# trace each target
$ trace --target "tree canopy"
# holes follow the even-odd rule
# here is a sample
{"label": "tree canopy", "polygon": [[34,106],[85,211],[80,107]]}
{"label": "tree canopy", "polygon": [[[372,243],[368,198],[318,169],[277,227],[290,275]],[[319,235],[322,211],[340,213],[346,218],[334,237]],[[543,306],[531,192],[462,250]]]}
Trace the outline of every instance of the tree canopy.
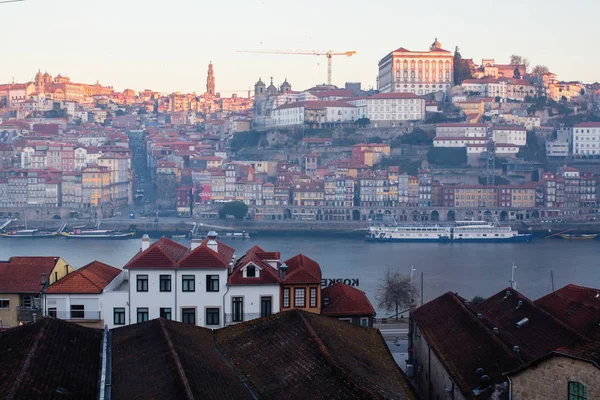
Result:
{"label": "tree canopy", "polygon": [[532,74],[540,76],[545,74],[548,73],[549,73],[549,69],[547,66],[543,65],[537,65],[533,68],[532,73]]}
{"label": "tree canopy", "polygon": [[411,280],[409,276],[405,276],[396,270],[387,269],[382,281],[377,288],[376,300],[378,307],[387,311],[393,312],[396,319],[401,312],[415,304],[418,297],[418,293],[414,285],[411,285]]}
{"label": "tree canopy", "polygon": [[222,206],[219,212],[219,217],[223,219],[228,216],[232,216],[237,219],[242,219],[247,215],[248,209],[247,205],[241,201],[234,201],[226,203]]}
{"label": "tree canopy", "polygon": [[[529,60],[526,58],[519,55],[513,54],[510,59],[510,64],[513,65],[524,65],[525,67],[525,71],[526,73],[529,66]],[[520,76],[520,71],[519,74]]]}
{"label": "tree canopy", "polygon": [[472,79],[472,73],[469,65],[466,60],[463,60],[458,46],[456,46],[454,56],[454,83],[459,85],[466,79]]}
{"label": "tree canopy", "polygon": [[466,148],[440,147],[431,147],[428,152],[427,157],[428,162],[432,164],[444,166],[458,166],[463,165],[467,163],[467,155]]}

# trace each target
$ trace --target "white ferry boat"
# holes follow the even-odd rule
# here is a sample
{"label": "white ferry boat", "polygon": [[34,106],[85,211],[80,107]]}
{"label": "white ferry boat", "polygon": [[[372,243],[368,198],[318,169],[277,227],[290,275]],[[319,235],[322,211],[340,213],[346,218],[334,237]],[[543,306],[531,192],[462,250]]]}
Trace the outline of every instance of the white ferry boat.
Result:
{"label": "white ferry boat", "polygon": [[509,226],[500,226],[499,224],[482,221],[459,221],[450,226],[434,225],[407,225],[403,226],[397,225],[369,226],[366,241],[389,242],[524,242],[531,241],[533,234],[520,234]]}

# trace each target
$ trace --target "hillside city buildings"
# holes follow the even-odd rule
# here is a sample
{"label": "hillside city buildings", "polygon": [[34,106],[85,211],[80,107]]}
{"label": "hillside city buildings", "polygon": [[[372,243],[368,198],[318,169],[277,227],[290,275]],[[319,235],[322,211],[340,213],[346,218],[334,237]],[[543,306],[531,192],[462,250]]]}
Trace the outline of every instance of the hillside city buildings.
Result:
{"label": "hillside city buildings", "polygon": [[[257,220],[358,221],[378,220],[387,214],[406,221],[447,220],[462,218],[514,220],[554,217],[582,218],[597,211],[595,160],[600,151],[600,126],[594,121],[600,98],[600,85],[559,81],[553,73],[533,74],[522,64],[498,64],[494,58],[484,58],[478,66],[472,59],[456,59],[437,39],[427,51],[411,51],[401,47],[389,53],[379,61],[378,89],[362,90],[360,83],[348,83],[345,87],[319,85],[306,89],[295,88],[286,77],[277,86],[273,77],[255,82],[253,93],[222,98],[217,86],[215,65],[208,63],[204,93],[160,93],[150,90],[117,92],[111,85],[75,83],[67,76],[37,72],[30,82],[0,84],[0,217],[12,217],[30,212],[30,217],[108,217],[132,207],[176,212],[180,216],[216,219],[222,203],[242,200],[249,208],[249,218]],[[577,168],[580,186],[569,188],[571,200],[560,193],[566,168]],[[557,194],[548,189],[556,181]]]}

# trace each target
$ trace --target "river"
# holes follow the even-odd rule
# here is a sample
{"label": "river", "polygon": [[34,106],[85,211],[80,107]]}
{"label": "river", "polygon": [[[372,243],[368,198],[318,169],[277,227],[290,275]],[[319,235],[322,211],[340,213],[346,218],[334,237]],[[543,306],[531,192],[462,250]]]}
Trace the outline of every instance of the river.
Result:
{"label": "river", "polygon": [[[403,274],[410,274],[411,265],[415,267],[414,278],[416,285],[420,288],[420,276],[423,272],[424,301],[429,301],[447,291],[457,292],[462,296],[469,299],[476,295],[486,297],[508,286],[513,262],[517,265],[515,276],[518,290],[533,300],[551,291],[550,275],[553,270],[555,287],[559,288],[569,283],[600,288],[600,242],[595,240],[586,241],[552,240],[537,239],[530,243],[491,243],[487,244],[465,243],[372,243],[358,239],[309,237],[258,237],[248,240],[229,240],[225,242],[235,248],[238,257],[253,245],[258,245],[267,251],[279,251],[283,260],[301,252],[321,264],[323,278],[353,278],[359,280],[359,288],[365,292],[374,304],[376,289],[387,268],[399,269]],[[14,255],[61,256],[75,267],[81,267],[95,259],[120,268],[140,249],[140,239],[116,241],[112,240],[77,240],[55,239],[0,239],[0,259],[5,260]],[[378,316],[384,316],[385,312],[378,310]],[[189,245],[189,240],[180,240],[184,244]]]}

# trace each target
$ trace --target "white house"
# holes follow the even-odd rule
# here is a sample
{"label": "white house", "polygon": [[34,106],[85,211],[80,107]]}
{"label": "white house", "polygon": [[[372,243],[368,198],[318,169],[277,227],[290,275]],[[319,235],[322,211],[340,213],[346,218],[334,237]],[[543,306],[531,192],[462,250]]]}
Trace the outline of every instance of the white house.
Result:
{"label": "white house", "polygon": [[595,156],[600,155],[600,122],[586,122],[576,125],[573,129],[573,153],[576,157],[587,156]]}
{"label": "white house", "polygon": [[272,125],[280,127],[291,126],[300,126],[305,124],[311,124],[315,125],[354,122],[357,118],[356,106],[343,101],[307,101],[305,102],[298,102],[285,104],[273,110],[271,117]]}
{"label": "white house", "polygon": [[110,328],[125,324],[127,317],[127,310],[128,292],[123,284],[126,280],[126,274],[122,271],[98,261],[94,261],[59,280],[47,288],[45,295],[44,308],[44,314],[48,316],[71,321],[85,326],[103,328],[106,324]]}
{"label": "white house", "polygon": [[258,246],[254,246],[246,252],[244,256],[238,260],[228,279],[228,289],[225,304],[225,312],[226,324],[241,322],[265,316],[280,312],[281,272],[279,268],[281,265],[279,252],[266,252]]}
{"label": "white house", "polygon": [[151,245],[148,236],[143,237],[141,252],[132,258],[123,268],[129,272],[129,319],[126,323],[137,323],[160,317],[211,328],[223,327],[223,312],[225,295],[227,288],[228,265],[234,260],[234,249],[216,240],[216,233],[203,241],[193,240],[191,249],[164,237]]}
{"label": "white house", "polygon": [[421,120],[425,119],[425,102],[424,98],[418,96],[413,93],[380,93],[366,98],[367,117],[377,126],[386,126],[407,121],[417,120]]}

